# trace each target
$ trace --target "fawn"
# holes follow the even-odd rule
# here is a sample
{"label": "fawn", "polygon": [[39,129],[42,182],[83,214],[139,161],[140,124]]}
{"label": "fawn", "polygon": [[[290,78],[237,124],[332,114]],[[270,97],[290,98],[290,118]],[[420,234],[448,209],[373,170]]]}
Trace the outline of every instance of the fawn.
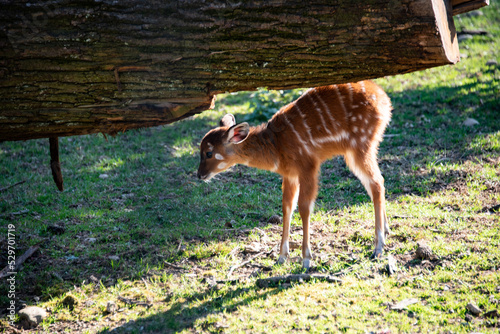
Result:
{"label": "fawn", "polygon": [[303,226],[302,266],[307,269],[311,266],[312,254],[310,249],[309,226],[310,215],[313,210],[318,188],[318,176],[321,163],[337,155],[342,155],[350,169],[361,181],[373,202],[375,214],[375,247],[372,257],[379,257],[382,253],[386,238],[390,232],[385,209],[385,194],[384,181],[377,163],[377,151],[386,127],[390,120],[392,107],[389,97],[379,86],[369,80],[361,82],[327,86],[310,89],[298,99],[279,110],[267,123],[251,128],[248,123],[235,124],[234,116],[229,114],[224,116],[219,127],[208,132],[204,137],[200,146],[201,159],[197,175],[201,179],[207,181],[215,175],[236,164],[242,164],[279,173],[283,177],[282,188],[283,231],[278,264],[284,263],[289,253],[289,238],[291,217],[297,203]]}

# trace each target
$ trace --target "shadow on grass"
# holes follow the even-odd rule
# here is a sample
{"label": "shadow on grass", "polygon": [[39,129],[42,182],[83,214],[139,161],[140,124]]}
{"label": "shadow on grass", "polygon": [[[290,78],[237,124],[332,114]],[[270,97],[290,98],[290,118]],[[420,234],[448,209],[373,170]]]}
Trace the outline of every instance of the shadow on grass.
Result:
{"label": "shadow on grass", "polygon": [[[211,332],[220,332],[224,330],[224,320],[217,316],[226,313],[230,313],[237,312],[238,308],[249,304],[256,300],[264,300],[269,297],[281,293],[284,287],[261,289],[257,287],[253,288],[233,288],[229,287],[227,292],[220,293],[213,299],[214,291],[209,289],[202,292],[193,294],[189,298],[175,303],[170,307],[168,311],[159,313],[152,316],[128,323],[112,330],[103,330],[98,333],[165,333],[178,332],[186,329],[193,328],[198,319],[207,318],[198,324],[204,331]],[[255,295],[242,298],[241,296],[247,294],[251,289],[255,289]],[[194,302],[204,300],[195,306],[189,306]],[[214,315],[211,319],[210,315]],[[249,324],[241,324],[246,326]]]}

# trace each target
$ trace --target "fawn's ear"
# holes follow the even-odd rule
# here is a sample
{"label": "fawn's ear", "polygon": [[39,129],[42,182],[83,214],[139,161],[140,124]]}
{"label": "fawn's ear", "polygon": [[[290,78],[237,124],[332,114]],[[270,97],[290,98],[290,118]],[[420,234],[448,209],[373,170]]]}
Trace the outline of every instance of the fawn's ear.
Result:
{"label": "fawn's ear", "polygon": [[220,123],[220,126],[223,127],[223,126],[230,127],[235,125],[236,124],[234,116],[231,114],[227,114],[221,119]]}
{"label": "fawn's ear", "polygon": [[248,123],[244,122],[233,126],[227,131],[228,135],[227,136],[227,142],[229,143],[238,144],[242,142],[248,137],[249,131],[250,128]]}

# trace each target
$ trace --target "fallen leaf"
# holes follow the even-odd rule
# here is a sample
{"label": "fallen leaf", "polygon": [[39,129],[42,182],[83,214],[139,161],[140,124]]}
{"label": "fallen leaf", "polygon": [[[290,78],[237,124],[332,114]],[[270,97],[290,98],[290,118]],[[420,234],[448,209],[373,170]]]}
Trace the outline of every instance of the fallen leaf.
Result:
{"label": "fallen leaf", "polygon": [[401,310],[406,309],[407,306],[420,302],[419,301],[417,298],[408,298],[410,299],[405,299],[391,306],[390,307],[391,310]]}
{"label": "fallen leaf", "polygon": [[469,312],[474,315],[477,316],[481,313],[481,311],[477,305],[475,303],[471,302],[472,303],[468,303],[466,307]]}
{"label": "fallen leaf", "polygon": [[463,123],[463,125],[467,126],[471,127],[469,126],[474,126],[479,124],[480,123],[476,120],[472,118],[467,118]]}

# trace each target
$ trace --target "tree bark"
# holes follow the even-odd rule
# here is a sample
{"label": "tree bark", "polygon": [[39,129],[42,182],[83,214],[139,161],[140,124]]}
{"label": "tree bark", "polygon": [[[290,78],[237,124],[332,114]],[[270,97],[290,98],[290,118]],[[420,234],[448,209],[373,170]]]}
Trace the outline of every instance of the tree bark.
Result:
{"label": "tree bark", "polygon": [[349,82],[409,72],[457,62],[459,55],[451,8],[447,0],[377,0],[373,1],[331,0],[300,1],[296,0],[246,1],[219,0],[161,1],[154,0],[88,1],[45,0],[37,1],[0,1],[0,141],[86,134],[100,132],[112,134],[132,128],[152,126],[169,123],[200,112],[211,107],[215,94],[228,91],[252,90],[260,87],[287,89]]}

